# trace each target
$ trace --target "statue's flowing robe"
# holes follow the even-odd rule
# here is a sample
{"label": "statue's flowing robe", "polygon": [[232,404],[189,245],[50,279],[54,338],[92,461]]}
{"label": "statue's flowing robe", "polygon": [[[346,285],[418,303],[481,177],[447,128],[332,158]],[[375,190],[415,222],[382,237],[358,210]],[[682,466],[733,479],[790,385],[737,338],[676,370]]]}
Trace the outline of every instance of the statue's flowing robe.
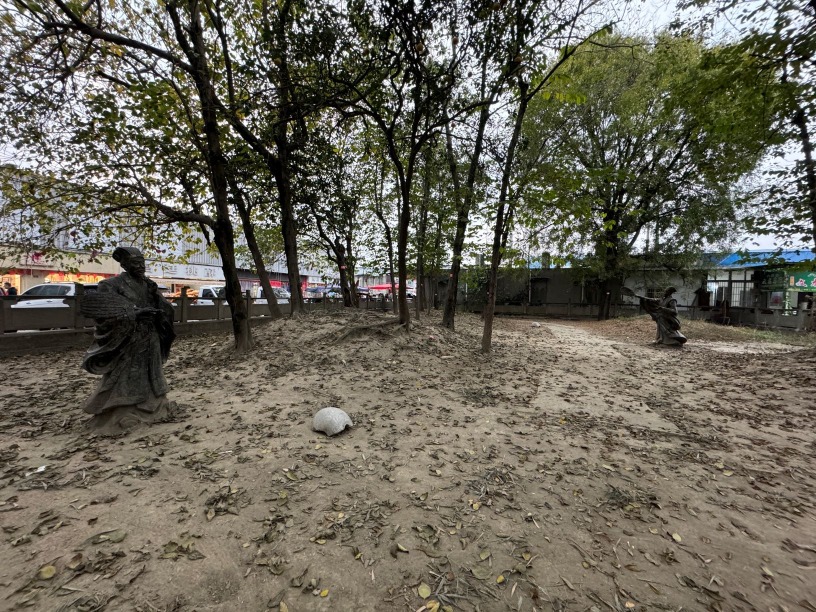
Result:
{"label": "statue's flowing robe", "polygon": [[651,298],[640,298],[641,305],[645,310],[657,324],[657,329],[656,342],[660,344],[671,345],[683,345],[688,339],[679,331],[681,327],[677,312],[676,301],[672,296],[666,296],[662,300]]}
{"label": "statue's flowing robe", "polygon": [[[166,409],[168,386],[161,367],[169,354],[169,348],[175,336],[173,329],[173,307],[158,291],[157,284],[148,279],[139,279],[125,272],[116,277],[101,281],[98,286],[99,298],[109,293],[111,302],[123,303],[122,297],[133,305],[132,309],[117,317],[97,318],[93,344],[86,353],[82,366],[89,372],[103,377],[97,389],[84,405],[84,412],[99,415],[115,412],[119,413],[118,421],[135,412],[139,421],[138,412],[153,414]],[[134,317],[137,308],[155,308],[161,312],[150,318]]]}

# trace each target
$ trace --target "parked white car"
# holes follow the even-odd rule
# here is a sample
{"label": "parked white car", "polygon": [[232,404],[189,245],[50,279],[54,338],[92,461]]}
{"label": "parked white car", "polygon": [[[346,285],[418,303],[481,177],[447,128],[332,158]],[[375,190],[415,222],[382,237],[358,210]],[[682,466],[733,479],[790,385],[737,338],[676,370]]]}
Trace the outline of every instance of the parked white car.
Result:
{"label": "parked white car", "polygon": [[225,286],[203,286],[198,289],[198,298],[195,303],[199,305],[212,305],[216,302],[212,301],[216,298],[224,298]]}
{"label": "parked white car", "polygon": [[[65,303],[65,298],[75,296],[78,283],[48,283],[34,286],[28,289],[18,296],[18,301],[10,307],[13,309],[22,308],[48,308],[61,307],[68,308],[68,304]],[[97,288],[97,284],[88,284],[83,287],[85,291],[91,291]]]}
{"label": "parked white car", "polygon": [[[288,304],[291,298],[291,293],[283,288],[276,287],[272,287],[272,290],[278,304]],[[263,290],[259,287],[253,291],[257,296],[253,303],[257,304],[267,304],[267,300],[263,296]]]}
{"label": "parked white car", "polygon": [[291,298],[291,293],[288,291],[282,288],[273,287],[273,292],[277,299],[277,304],[288,304]]}

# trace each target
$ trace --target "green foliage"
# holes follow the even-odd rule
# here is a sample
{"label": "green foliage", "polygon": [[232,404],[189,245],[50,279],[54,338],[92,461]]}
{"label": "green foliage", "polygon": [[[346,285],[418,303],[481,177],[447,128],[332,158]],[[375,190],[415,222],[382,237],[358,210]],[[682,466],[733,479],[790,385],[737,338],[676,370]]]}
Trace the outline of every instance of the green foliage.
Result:
{"label": "green foliage", "polygon": [[[734,0],[687,0],[680,5],[684,7],[692,6],[704,9],[704,20],[713,21],[723,16],[738,32],[738,39],[731,44],[715,59],[727,69],[734,66],[734,58],[748,56],[752,58],[757,71],[770,75],[779,82],[773,93],[777,102],[774,115],[780,139],[788,145],[777,152],[794,161],[773,164],[755,191],[755,207],[748,219],[748,230],[754,233],[777,235],[781,241],[779,247],[810,243],[816,253],[816,161],[814,157],[814,118],[816,114],[816,81],[813,76],[816,65],[816,4],[797,0],[738,2]],[[677,23],[678,28],[696,29],[697,23]]]}
{"label": "green foliage", "polygon": [[736,231],[744,200],[738,189],[740,179],[753,170],[775,137],[772,127],[777,100],[775,80],[757,71],[754,60],[745,55],[727,69],[716,59],[724,50],[706,49],[693,39],[662,35],[653,41],[609,36],[598,39],[598,44],[576,54],[567,65],[564,77],[546,88],[562,95],[540,96],[533,102],[526,130],[528,166],[532,167],[528,198],[532,213],[525,219],[528,226],[551,224],[547,239],[561,253],[576,259],[601,278],[618,278],[645,258],[655,265],[682,254],[691,259],[700,250],[726,240]]}

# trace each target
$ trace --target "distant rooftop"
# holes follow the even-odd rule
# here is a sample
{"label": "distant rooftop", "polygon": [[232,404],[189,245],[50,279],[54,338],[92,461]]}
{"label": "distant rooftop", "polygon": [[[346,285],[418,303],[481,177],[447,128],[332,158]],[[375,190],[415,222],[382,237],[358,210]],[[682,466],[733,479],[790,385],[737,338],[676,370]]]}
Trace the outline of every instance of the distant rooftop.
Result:
{"label": "distant rooftop", "polygon": [[780,252],[772,250],[760,250],[726,254],[707,254],[705,258],[713,268],[749,268],[770,264],[793,263],[800,263],[815,260],[816,256],[811,250],[784,250]]}

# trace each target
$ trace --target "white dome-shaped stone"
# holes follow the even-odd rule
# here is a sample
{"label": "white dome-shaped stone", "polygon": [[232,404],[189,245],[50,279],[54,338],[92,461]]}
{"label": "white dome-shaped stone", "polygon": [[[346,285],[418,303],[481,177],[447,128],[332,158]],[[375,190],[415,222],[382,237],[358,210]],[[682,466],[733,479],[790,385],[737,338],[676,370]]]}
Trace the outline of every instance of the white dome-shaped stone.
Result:
{"label": "white dome-shaped stone", "polygon": [[347,428],[353,426],[353,422],[346,412],[336,407],[327,407],[318,411],[313,418],[313,429],[324,433],[328,436],[333,436],[341,432]]}

